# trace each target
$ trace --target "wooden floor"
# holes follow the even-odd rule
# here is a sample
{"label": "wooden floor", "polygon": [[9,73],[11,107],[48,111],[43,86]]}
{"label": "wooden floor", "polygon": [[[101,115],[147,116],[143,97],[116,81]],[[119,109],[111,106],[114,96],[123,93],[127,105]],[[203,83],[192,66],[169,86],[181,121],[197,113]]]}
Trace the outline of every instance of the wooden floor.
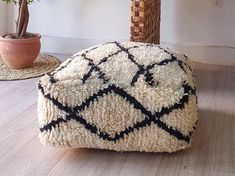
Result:
{"label": "wooden floor", "polygon": [[235,68],[228,67],[194,64],[194,71],[198,87],[199,105],[199,114],[200,120],[197,127],[192,148],[172,154],[162,153],[164,154],[142,153],[118,153],[110,151],[81,149],[61,149],[42,147],[37,136],[38,131],[36,101],[37,99],[37,87],[36,83],[38,79],[8,82],[0,82],[0,175],[3,176],[48,176],[58,176],[62,175],[67,176],[71,176],[75,175],[82,176],[106,176],[110,175],[115,176],[188,176],[230,176],[235,175]]}

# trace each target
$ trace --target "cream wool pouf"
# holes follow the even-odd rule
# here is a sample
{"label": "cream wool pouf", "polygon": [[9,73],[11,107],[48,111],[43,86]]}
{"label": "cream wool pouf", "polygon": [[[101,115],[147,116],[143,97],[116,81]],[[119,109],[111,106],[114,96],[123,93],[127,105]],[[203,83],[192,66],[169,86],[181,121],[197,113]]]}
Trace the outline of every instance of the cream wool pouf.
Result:
{"label": "cream wool pouf", "polygon": [[191,146],[192,136],[197,120],[197,105],[196,90],[189,59],[184,55],[164,49],[157,45],[140,43],[128,42],[121,43],[115,42],[110,42],[81,51],[76,54],[63,63],[60,67],[50,74],[43,76],[39,82],[38,114],[40,129],[39,135],[41,142],[45,145],[60,147],[91,148],[104,149],[119,151],[169,152],[174,152]]}

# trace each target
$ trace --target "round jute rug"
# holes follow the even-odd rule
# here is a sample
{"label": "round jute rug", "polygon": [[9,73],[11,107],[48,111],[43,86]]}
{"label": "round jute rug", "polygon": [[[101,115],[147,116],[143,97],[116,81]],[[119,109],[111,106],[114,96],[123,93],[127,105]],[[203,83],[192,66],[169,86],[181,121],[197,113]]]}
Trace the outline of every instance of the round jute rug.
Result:
{"label": "round jute rug", "polygon": [[60,64],[61,62],[56,57],[48,55],[41,55],[43,54],[39,55],[37,59],[36,59],[31,67],[23,69],[14,69],[8,68],[1,58],[0,59],[0,81],[20,80],[38,77],[50,72],[51,72],[57,68]]}

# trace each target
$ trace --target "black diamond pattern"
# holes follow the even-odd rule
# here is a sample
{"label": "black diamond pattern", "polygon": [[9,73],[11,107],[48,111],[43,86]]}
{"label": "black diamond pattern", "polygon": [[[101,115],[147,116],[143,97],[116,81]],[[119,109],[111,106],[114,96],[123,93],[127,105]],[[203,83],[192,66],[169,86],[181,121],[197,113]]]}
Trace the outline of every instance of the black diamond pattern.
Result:
{"label": "black diamond pattern", "polygon": [[[68,105],[64,105],[55,98],[48,93],[47,95],[44,90],[43,86],[39,81],[39,89],[43,95],[62,111],[66,112],[66,117],[64,118],[60,117],[56,120],[51,121],[49,124],[43,126],[40,130],[42,132],[49,131],[62,123],[65,123],[71,120],[75,120],[84,126],[88,130],[92,133],[97,134],[101,139],[115,142],[123,138],[127,135],[141,128],[154,124],[163,130],[167,132],[175,137],[179,140],[182,140],[186,142],[190,142],[191,131],[188,136],[186,136],[176,129],[168,125],[161,121],[161,117],[170,113],[174,110],[183,108],[188,102],[190,94],[196,95],[195,89],[191,88],[187,83],[184,83],[182,87],[184,88],[184,94],[180,101],[171,106],[167,108],[162,108],[161,112],[151,112],[146,109],[140,102],[121,88],[113,84],[108,86],[108,88],[103,89],[94,94],[86,99],[81,105],[73,107],[69,107]],[[140,110],[143,115],[143,121],[138,122],[126,128],[125,130],[117,132],[113,137],[105,131],[101,131],[98,127],[93,124],[87,122],[79,113],[83,111],[96,101],[99,101],[99,98],[109,94],[113,93],[125,99],[129,103],[136,109]],[[142,74],[145,78],[145,81],[151,86],[156,85],[156,81],[153,79],[153,75],[150,70],[156,66],[160,66],[168,64],[168,63],[177,62],[180,68],[186,73],[185,67],[188,65],[177,59],[177,57],[170,53],[166,50],[160,47],[159,48],[165,52],[171,55],[171,59],[166,59],[160,62],[145,66],[140,64],[136,62],[134,55],[130,54],[129,50],[133,48],[137,48],[141,46],[147,46],[148,44],[139,45],[126,48],[122,46],[117,42],[108,42],[116,45],[120,49],[114,53],[107,56],[100,60],[99,64],[94,64],[93,60],[87,57],[87,53],[92,50],[95,50],[98,46],[86,51],[82,54],[76,55],[73,57],[80,56],[85,60],[88,61],[89,71],[83,76],[82,80],[85,85],[86,80],[89,79],[93,71],[98,72],[98,78],[102,80],[104,84],[109,83],[109,79],[99,66],[104,63],[113,56],[119,53],[124,52],[128,55],[128,59],[138,67],[138,70],[131,81],[130,85],[134,86],[137,81]],[[72,61],[72,58],[66,65],[55,71],[49,75],[51,83],[55,83],[59,80],[54,79],[54,75],[59,71],[67,67]]]}
{"label": "black diamond pattern", "polygon": [[[184,95],[179,102],[167,108],[163,108],[160,112],[153,113],[149,111],[140,103],[132,96],[130,95],[122,89],[114,85],[111,85],[107,88],[101,90],[85,100],[81,105],[72,108],[59,102],[58,100],[54,98],[49,94],[45,94],[44,90],[41,84],[39,82],[39,88],[44,96],[49,100],[56,106],[61,110],[65,111],[67,114],[65,119],[61,118],[51,122],[40,129],[41,132],[49,130],[58,125],[69,121],[72,119],[80,123],[87,129],[91,132],[97,134],[101,139],[112,141],[116,141],[122,138],[135,130],[148,126],[152,123],[156,124],[160,128],[164,130],[170,134],[174,136],[179,140],[183,140],[189,142],[191,136],[185,136],[179,131],[169,126],[160,120],[161,116],[168,114],[174,110],[183,108],[188,102],[190,94],[195,94],[195,92],[189,85],[185,84],[183,85],[184,91]],[[83,111],[84,109],[89,107],[94,101],[98,101],[100,97],[110,94],[110,93],[114,93],[124,98],[128,102],[136,109],[140,110],[145,117],[143,121],[137,123],[130,126],[123,131],[117,132],[113,138],[107,133],[100,130],[94,125],[87,122],[79,113]]]}
{"label": "black diamond pattern", "polygon": [[156,46],[158,45],[150,44],[146,44],[138,45],[127,48],[123,47],[120,43],[116,42],[108,42],[102,45],[100,45],[102,46],[110,44],[115,44],[119,49],[119,50],[101,59],[99,63],[94,65],[94,61],[90,58],[87,57],[87,54],[91,51],[95,50],[96,49],[100,46],[97,46],[77,55],[74,55],[66,64],[50,74],[49,73],[51,83],[55,83],[59,80],[57,80],[53,77],[57,72],[62,70],[66,68],[72,61],[74,57],[76,57],[81,56],[84,60],[88,61],[88,66],[91,66],[90,67],[89,71],[85,74],[84,75],[82,79],[83,83],[85,83],[90,77],[93,71],[95,71],[98,73],[98,77],[102,80],[104,84],[108,82],[109,80],[105,73],[101,70],[99,66],[104,63],[108,61],[113,56],[118,54],[122,52],[124,52],[128,55],[128,59],[137,66],[139,70],[136,73],[133,77],[133,78],[130,84],[133,86],[135,85],[141,75],[145,75],[145,80],[149,86],[150,85],[151,86],[158,85],[154,82],[158,82],[154,80],[152,75],[154,75],[149,71],[152,69],[156,66],[162,66],[176,61],[180,67],[185,73],[186,71],[184,67],[188,67],[192,72],[192,69],[186,64],[180,60],[178,60],[176,56],[175,56],[171,53],[163,48],[162,49],[159,45],[158,47],[163,51],[171,56],[171,57],[172,58],[163,60],[160,62],[145,66],[140,64],[135,60],[135,56],[130,53],[129,50],[134,48],[138,48],[142,46]]}

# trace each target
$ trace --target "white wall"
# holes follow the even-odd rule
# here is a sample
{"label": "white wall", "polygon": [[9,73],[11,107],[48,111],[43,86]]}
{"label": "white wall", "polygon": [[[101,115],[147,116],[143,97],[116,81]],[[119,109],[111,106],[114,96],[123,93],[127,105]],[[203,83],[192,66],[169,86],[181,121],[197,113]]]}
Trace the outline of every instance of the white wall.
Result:
{"label": "white wall", "polygon": [[[109,40],[129,40],[130,12],[129,0],[68,0],[64,1],[58,0],[40,0],[40,2],[36,2],[30,6],[30,21],[28,30],[31,32],[36,32],[42,34],[42,52],[53,52],[70,54],[87,47]],[[18,10],[12,6],[13,15],[9,15],[8,27],[8,31],[13,31],[14,27],[14,19]]]}
{"label": "white wall", "polygon": [[[75,38],[103,40],[112,39],[129,39],[129,29],[130,13],[129,0],[75,0],[60,1],[56,0],[41,0],[40,3],[36,3],[31,6],[31,20],[29,30],[39,32],[43,35]],[[161,37],[161,41],[172,43],[182,43],[205,45],[224,45],[235,46],[235,10],[235,0],[224,0],[224,3],[222,7],[215,6],[215,0],[173,0],[162,0],[162,16]]]}
{"label": "white wall", "polygon": [[163,0],[162,7],[162,37],[162,41],[166,42],[183,44],[185,43],[189,44],[204,45],[220,45],[235,46],[235,9],[235,0],[224,0],[221,8],[215,5],[215,0],[179,0],[175,1],[169,0]]}
{"label": "white wall", "polygon": [[30,7],[31,13],[31,21],[29,29],[33,31],[37,31],[44,35],[65,37],[72,38],[99,39],[112,39],[117,38],[119,39],[128,38],[129,14],[129,2],[125,0],[71,0],[61,1],[55,0],[41,0],[40,3],[35,3]]}
{"label": "white wall", "polygon": [[[54,0],[42,0],[33,4],[30,8],[31,18],[29,30],[33,32],[40,32],[43,36],[43,51],[50,52],[58,52],[71,53],[88,46],[108,40],[129,40],[130,10],[130,4],[129,0],[68,0],[64,1]],[[235,62],[235,58],[231,57],[235,54],[235,9],[235,0],[224,0],[221,8],[215,5],[215,0],[162,0],[162,12],[161,35],[161,40],[162,44],[173,48],[181,50],[192,57],[196,60],[212,62],[223,62],[224,57],[230,63]],[[8,24],[8,30],[12,29],[12,22]]]}
{"label": "white wall", "polygon": [[180,50],[190,56],[197,61],[210,63],[214,64],[218,64],[235,65],[235,9],[235,0],[222,0],[223,3],[221,7],[215,5],[216,0],[169,0],[162,0],[162,14],[161,37],[162,44],[164,44],[169,47],[178,50]]}
{"label": "white wall", "polygon": [[6,20],[7,10],[5,2],[0,1],[0,34],[2,34],[6,32]]}

